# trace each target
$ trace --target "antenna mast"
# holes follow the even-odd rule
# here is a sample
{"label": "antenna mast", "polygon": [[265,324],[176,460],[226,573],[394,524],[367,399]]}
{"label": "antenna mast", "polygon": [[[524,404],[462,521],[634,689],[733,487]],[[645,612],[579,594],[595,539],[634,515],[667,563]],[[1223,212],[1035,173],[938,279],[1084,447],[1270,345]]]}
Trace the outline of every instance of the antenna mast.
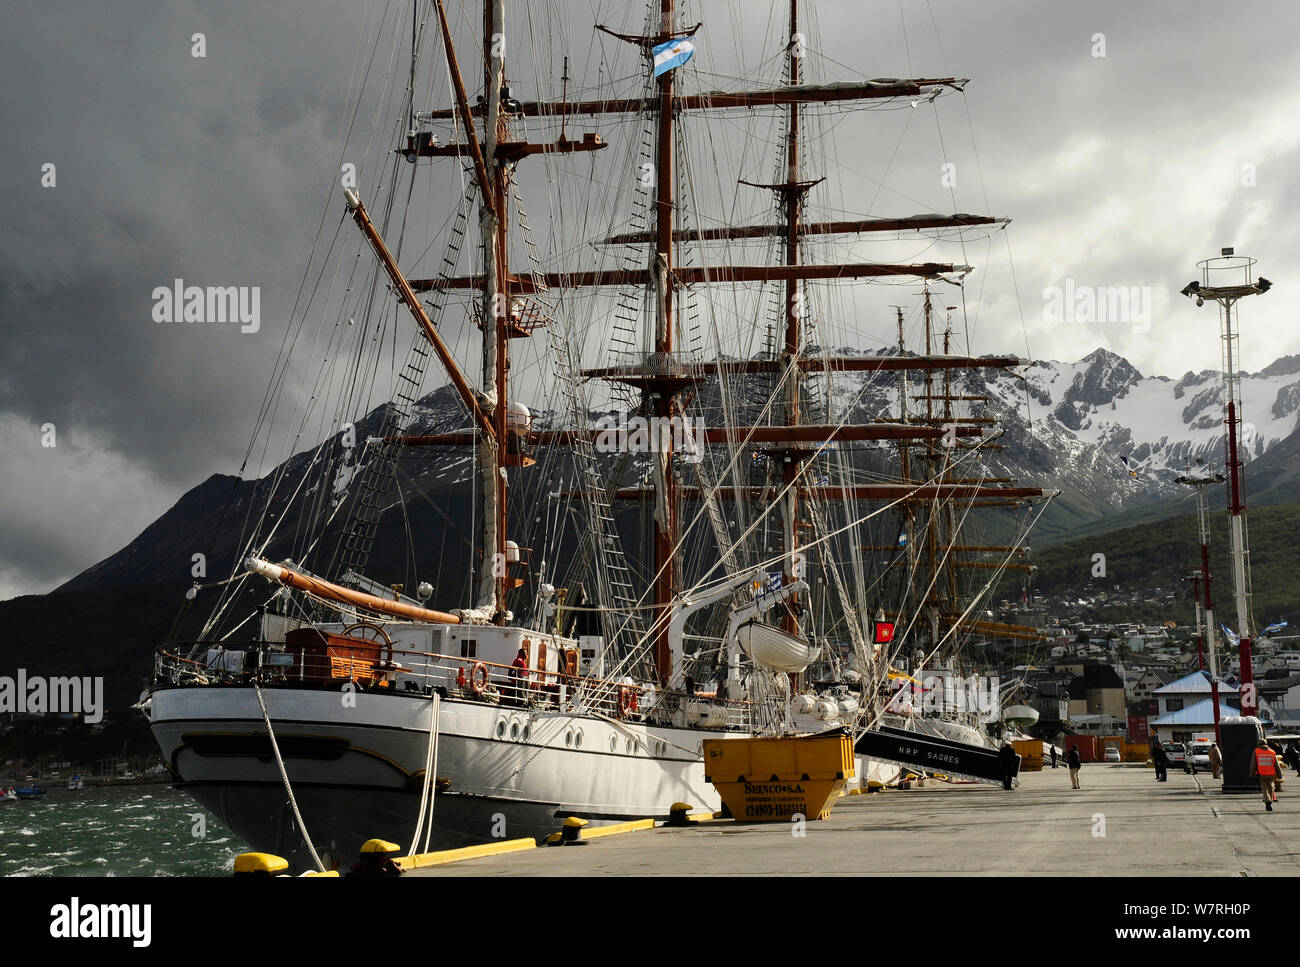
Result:
{"label": "antenna mast", "polygon": [[1249,611],[1249,568],[1244,515],[1245,510],[1239,442],[1240,413],[1237,405],[1240,392],[1237,364],[1237,335],[1234,320],[1235,305],[1244,296],[1264,294],[1272,284],[1265,278],[1253,279],[1256,260],[1245,256],[1236,256],[1232,247],[1222,248],[1220,257],[1201,260],[1197,264],[1202,273],[1202,280],[1191,282],[1180,292],[1202,306],[1207,299],[1219,304],[1222,347],[1222,373],[1225,391],[1225,442],[1229,489],[1229,511],[1241,674],[1241,710],[1244,715],[1256,715],[1258,706],[1251,664],[1252,634]]}
{"label": "antenna mast", "polygon": [[1196,489],[1197,520],[1201,551],[1201,570],[1193,573],[1193,578],[1203,591],[1203,599],[1198,594],[1197,599],[1198,634],[1200,632],[1201,608],[1203,600],[1205,619],[1205,630],[1202,640],[1209,657],[1211,690],[1216,741],[1221,741],[1219,726],[1219,680],[1216,649],[1216,630],[1211,590],[1211,577],[1209,551],[1208,503],[1206,490],[1211,486],[1223,482],[1226,478],[1221,474],[1208,472],[1200,476],[1192,476],[1190,470],[1186,475],[1179,477],[1176,482],[1191,486]]}

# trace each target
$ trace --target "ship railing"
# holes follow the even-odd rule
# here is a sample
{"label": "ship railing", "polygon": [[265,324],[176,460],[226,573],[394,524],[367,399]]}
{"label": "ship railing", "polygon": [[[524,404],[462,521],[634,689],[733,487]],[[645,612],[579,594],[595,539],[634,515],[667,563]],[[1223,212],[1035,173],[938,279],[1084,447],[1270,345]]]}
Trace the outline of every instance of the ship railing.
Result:
{"label": "ship railing", "polygon": [[[169,643],[155,652],[154,684],[212,686],[259,683],[263,686],[333,688],[348,684],[366,693],[440,695],[513,707],[560,710],[577,714],[595,714],[623,721],[708,729],[749,731],[754,721],[753,703],[694,688],[692,692],[664,689],[648,683],[535,669],[523,669],[470,656],[454,656],[358,641],[356,649],[338,645],[336,641],[314,653],[288,651],[283,643],[254,642],[230,643],[220,650],[201,643]],[[207,647],[206,661],[185,657],[185,652],[200,653]]]}

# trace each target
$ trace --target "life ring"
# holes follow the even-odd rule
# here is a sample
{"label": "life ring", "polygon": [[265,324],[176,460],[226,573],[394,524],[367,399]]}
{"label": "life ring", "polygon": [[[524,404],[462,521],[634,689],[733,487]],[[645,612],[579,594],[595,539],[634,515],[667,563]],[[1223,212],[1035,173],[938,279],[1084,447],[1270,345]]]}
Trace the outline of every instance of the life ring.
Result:
{"label": "life ring", "polygon": [[631,712],[635,710],[636,706],[635,696],[632,691],[628,686],[620,686],[618,696],[618,712],[620,718],[624,718]]}
{"label": "life ring", "polygon": [[471,691],[477,696],[481,696],[486,689],[489,679],[489,675],[488,670],[485,664],[477,661],[471,669],[469,683]]}

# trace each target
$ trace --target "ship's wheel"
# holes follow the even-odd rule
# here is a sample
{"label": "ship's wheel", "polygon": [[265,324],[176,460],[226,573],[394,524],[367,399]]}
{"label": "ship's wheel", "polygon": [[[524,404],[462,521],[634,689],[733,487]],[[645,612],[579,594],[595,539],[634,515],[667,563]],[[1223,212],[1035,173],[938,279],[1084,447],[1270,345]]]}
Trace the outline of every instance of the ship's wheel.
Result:
{"label": "ship's wheel", "polygon": [[348,626],[341,632],[343,637],[365,642],[372,642],[380,645],[381,663],[391,665],[393,656],[393,641],[381,626],[368,622],[359,622]]}

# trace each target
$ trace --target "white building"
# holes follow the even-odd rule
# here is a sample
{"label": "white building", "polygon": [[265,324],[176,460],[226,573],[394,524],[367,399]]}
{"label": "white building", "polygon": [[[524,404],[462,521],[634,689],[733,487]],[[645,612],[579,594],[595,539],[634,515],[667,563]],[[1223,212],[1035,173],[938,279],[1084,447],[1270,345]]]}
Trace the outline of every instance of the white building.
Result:
{"label": "white building", "polygon": [[[1152,697],[1158,701],[1158,715],[1163,716],[1188,709],[1202,702],[1206,703],[1206,714],[1213,712],[1209,703],[1212,693],[1209,672],[1197,671],[1150,691]],[[1221,681],[1218,688],[1220,703],[1226,705],[1230,701],[1235,701],[1239,691],[1238,687]],[[1239,711],[1233,710],[1227,714],[1238,715]]]}
{"label": "white building", "polygon": [[[1208,697],[1202,701],[1160,716],[1149,722],[1149,731],[1162,743],[1172,741],[1185,743],[1198,734],[1214,734],[1213,701]],[[1220,703],[1219,710],[1219,720],[1240,715],[1240,711],[1224,704]]]}

